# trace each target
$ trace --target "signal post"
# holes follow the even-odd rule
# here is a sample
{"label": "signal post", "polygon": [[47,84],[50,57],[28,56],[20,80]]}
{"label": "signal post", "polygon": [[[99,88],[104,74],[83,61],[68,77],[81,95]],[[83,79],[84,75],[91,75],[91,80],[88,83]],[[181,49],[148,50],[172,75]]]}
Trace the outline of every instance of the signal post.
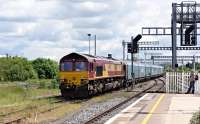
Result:
{"label": "signal post", "polygon": [[131,70],[132,82],[132,86],[133,88],[133,84],[135,83],[135,75],[133,69],[133,63],[134,59],[133,61],[134,55],[136,53],[138,53],[139,47],[138,42],[142,37],[142,35],[138,34],[134,39],[132,35],[131,40],[131,42],[127,44],[129,45],[127,45],[128,49],[127,47],[128,53],[131,53]]}

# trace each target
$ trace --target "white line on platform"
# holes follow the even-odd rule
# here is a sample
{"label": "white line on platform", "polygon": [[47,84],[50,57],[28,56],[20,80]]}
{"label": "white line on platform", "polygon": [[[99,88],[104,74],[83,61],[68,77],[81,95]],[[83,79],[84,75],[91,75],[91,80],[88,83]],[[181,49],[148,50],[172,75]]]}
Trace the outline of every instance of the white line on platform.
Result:
{"label": "white line on platform", "polygon": [[122,113],[126,111],[137,104],[139,102],[146,97],[149,93],[146,93],[146,94],[137,100],[129,106],[121,111],[121,112],[111,118],[106,122],[103,124],[110,124],[116,119],[121,116],[120,113]]}

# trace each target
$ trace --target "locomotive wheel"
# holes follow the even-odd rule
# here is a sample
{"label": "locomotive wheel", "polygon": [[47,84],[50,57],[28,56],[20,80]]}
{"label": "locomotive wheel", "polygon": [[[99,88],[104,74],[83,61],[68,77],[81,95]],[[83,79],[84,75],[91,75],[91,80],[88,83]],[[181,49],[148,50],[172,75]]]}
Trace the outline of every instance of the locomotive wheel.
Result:
{"label": "locomotive wheel", "polygon": [[98,88],[98,92],[101,93],[103,92],[103,84],[101,83],[99,83]]}
{"label": "locomotive wheel", "polygon": [[89,96],[92,96],[94,94],[92,90],[89,90],[88,92]]}

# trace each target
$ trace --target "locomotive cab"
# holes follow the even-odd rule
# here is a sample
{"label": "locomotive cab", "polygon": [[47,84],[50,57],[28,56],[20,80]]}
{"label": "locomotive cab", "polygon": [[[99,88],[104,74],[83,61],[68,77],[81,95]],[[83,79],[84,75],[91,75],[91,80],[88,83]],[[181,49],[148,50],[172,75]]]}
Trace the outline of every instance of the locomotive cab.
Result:
{"label": "locomotive cab", "polygon": [[66,86],[69,87],[75,87],[79,86],[85,81],[87,81],[88,77],[88,70],[89,70],[88,66],[89,64],[86,58],[75,53],[73,53],[63,57],[60,61],[60,71],[59,76],[61,84]]}

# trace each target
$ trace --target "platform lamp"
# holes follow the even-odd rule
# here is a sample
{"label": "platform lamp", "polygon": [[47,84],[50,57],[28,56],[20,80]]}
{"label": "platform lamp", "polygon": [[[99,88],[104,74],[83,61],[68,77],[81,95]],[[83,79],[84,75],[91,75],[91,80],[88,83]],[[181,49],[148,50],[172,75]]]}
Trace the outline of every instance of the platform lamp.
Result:
{"label": "platform lamp", "polygon": [[89,46],[89,56],[90,54],[90,44],[91,34],[88,34]]}

